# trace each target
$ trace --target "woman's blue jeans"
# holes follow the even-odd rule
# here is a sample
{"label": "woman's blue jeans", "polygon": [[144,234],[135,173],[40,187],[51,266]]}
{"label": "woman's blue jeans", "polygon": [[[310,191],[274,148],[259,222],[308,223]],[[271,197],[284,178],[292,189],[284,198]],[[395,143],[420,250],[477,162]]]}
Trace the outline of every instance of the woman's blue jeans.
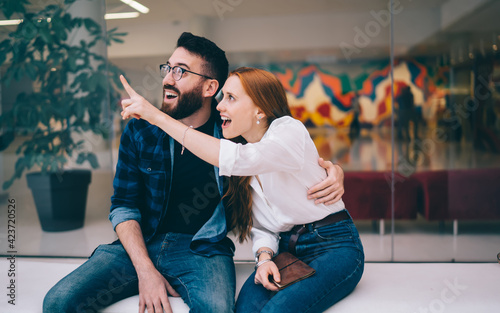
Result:
{"label": "woman's blue jeans", "polygon": [[[284,312],[288,313],[295,312],[322,312],[352,292],[360,280],[364,269],[364,253],[357,229],[351,219],[332,224],[317,228],[310,224],[308,226],[308,231],[300,236],[297,242],[295,254],[303,261],[316,270],[314,275],[277,292],[269,291],[262,286],[254,283],[255,272],[247,279],[240,292],[236,304],[236,313],[263,312],[269,313]],[[280,251],[287,251],[291,232],[283,232],[280,238]]]}
{"label": "woman's blue jeans", "polygon": [[[190,308],[190,312],[210,312],[217,313],[234,311],[235,283],[235,272],[233,259],[229,256],[217,255],[210,257],[206,257],[190,253],[189,246],[193,235],[169,233],[154,238],[147,246],[150,257],[158,270],[181,296]],[[126,252],[120,243],[98,246],[90,259],[55,285],[48,293],[44,299],[43,312],[47,313],[64,312],[95,312],[120,300],[138,294],[138,281],[136,272]]]}

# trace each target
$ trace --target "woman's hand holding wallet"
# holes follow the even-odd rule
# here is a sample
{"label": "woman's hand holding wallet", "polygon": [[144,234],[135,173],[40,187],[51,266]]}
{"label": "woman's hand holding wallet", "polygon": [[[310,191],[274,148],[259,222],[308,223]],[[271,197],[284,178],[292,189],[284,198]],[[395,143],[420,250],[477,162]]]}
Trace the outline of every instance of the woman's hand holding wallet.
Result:
{"label": "woman's hand holding wallet", "polygon": [[277,286],[269,280],[269,276],[272,276],[275,281],[280,282],[281,278],[280,279],[280,274],[278,268],[274,262],[270,261],[259,266],[256,271],[255,278],[255,284],[261,284],[267,289],[273,291],[277,291],[279,290]]}

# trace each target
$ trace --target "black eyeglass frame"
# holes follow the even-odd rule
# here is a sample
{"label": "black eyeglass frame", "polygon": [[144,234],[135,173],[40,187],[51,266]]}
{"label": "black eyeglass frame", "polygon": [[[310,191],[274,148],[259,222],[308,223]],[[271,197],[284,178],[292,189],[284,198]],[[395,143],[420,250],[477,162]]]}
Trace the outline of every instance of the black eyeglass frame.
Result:
{"label": "black eyeglass frame", "polygon": [[[188,70],[179,66],[172,66],[168,64],[160,64],[159,66],[160,72],[160,76],[164,77],[170,72],[178,68],[181,70],[181,74],[179,78],[180,79],[175,79],[175,77],[172,77],[177,81],[178,81],[182,79],[184,73],[187,72],[193,74],[209,79],[214,79],[214,78],[201,74]],[[162,75],[162,68],[165,67],[166,67],[166,71],[165,76]]]}

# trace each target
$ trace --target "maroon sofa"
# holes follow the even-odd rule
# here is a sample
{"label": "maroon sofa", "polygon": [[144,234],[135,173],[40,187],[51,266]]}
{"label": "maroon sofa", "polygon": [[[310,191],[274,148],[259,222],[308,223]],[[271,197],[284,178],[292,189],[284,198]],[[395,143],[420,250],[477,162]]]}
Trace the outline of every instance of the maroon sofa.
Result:
{"label": "maroon sofa", "polygon": [[437,220],[443,221],[448,220],[483,220],[500,219],[500,168],[490,168],[488,169],[455,169],[418,172],[411,176],[419,183],[418,192],[419,206],[419,211],[428,221]]}
{"label": "maroon sofa", "polygon": [[[370,220],[391,219],[391,171],[380,172],[364,171],[346,171],[344,179],[345,192],[342,198],[347,208],[353,219],[366,220]],[[412,177],[405,177],[395,173],[395,219],[415,219],[417,216],[417,202],[418,182]]]}

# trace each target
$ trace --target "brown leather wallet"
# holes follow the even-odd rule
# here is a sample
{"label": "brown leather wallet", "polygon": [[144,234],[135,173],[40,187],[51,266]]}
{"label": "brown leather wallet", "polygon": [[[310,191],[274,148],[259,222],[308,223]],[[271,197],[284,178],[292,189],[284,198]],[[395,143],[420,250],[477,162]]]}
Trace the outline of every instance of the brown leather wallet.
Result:
{"label": "brown leather wallet", "polygon": [[273,280],[271,275],[269,278],[272,283],[273,283],[281,290],[291,285],[292,284],[311,276],[315,274],[315,270],[292,254],[288,252],[283,252],[274,257],[273,261],[277,266],[279,270],[281,278],[281,281],[278,283]]}

